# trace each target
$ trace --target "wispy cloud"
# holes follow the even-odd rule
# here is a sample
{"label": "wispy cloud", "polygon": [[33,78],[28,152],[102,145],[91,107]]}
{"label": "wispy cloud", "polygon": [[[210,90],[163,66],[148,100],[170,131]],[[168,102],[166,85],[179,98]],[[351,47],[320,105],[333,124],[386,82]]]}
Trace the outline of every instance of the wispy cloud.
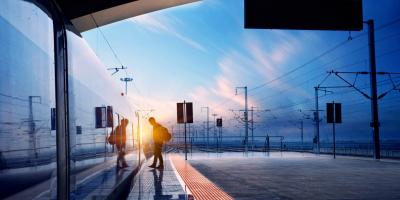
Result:
{"label": "wispy cloud", "polygon": [[[244,105],[244,101],[243,94],[235,96],[235,87],[248,85],[251,90],[252,86],[247,83],[267,82],[274,79],[289,69],[287,64],[301,49],[301,38],[275,31],[271,33],[276,40],[267,40],[270,42],[267,46],[259,37],[250,34],[246,35],[242,38],[242,51],[238,51],[234,49],[228,50],[218,61],[219,72],[214,78],[214,82],[210,88],[199,87],[190,95],[195,99],[207,105],[213,105],[214,109],[223,113],[229,109]],[[295,86],[286,81],[278,80],[269,85],[267,92],[270,93],[287,89]],[[265,107],[264,102],[258,102],[255,97],[249,95],[249,105]],[[294,92],[299,96],[307,96],[306,92],[300,88]],[[282,103],[282,101],[290,101],[290,99],[286,99],[276,103]],[[276,105],[268,105],[268,107],[272,107]],[[214,102],[221,102],[219,105]]]}
{"label": "wispy cloud", "polygon": [[142,15],[129,19],[132,22],[141,26],[149,31],[157,33],[162,33],[167,34],[180,40],[190,46],[197,49],[202,51],[206,51],[205,47],[200,44],[192,39],[186,36],[179,31],[178,32],[178,27],[181,22],[177,19],[166,14],[159,14],[152,13],[148,14]]}

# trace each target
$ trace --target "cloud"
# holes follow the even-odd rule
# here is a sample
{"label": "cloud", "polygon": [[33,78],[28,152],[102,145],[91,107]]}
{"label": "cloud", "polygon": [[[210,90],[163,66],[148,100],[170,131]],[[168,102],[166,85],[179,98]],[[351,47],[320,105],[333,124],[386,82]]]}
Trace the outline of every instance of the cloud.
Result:
{"label": "cloud", "polygon": [[151,13],[149,14],[141,15],[136,17],[130,18],[129,21],[141,26],[149,31],[160,34],[162,33],[167,34],[180,40],[190,46],[197,49],[205,52],[206,51],[205,47],[188,37],[184,35],[180,32],[177,30],[178,24],[182,23],[177,19],[170,16],[166,14],[159,14]]}
{"label": "cloud", "polygon": [[[231,109],[242,109],[245,103],[243,90],[238,90],[239,94],[235,96],[235,87],[248,86],[249,89],[266,82],[273,80],[289,70],[294,66],[289,63],[302,51],[303,40],[307,40],[308,34],[302,35],[297,35],[281,31],[255,32],[244,31],[239,36],[233,45],[229,48],[218,46],[214,48],[222,48],[219,52],[219,58],[216,60],[217,72],[208,84],[195,87],[189,95],[197,107],[208,106],[213,110],[211,112],[227,118],[231,117],[232,113],[227,110]],[[170,16],[164,13],[154,13],[136,17],[129,20],[148,31],[159,34],[167,34],[198,50],[207,51],[202,45],[181,33],[183,23],[178,19]],[[264,99],[260,98],[277,92],[296,87],[292,82],[285,80],[278,80],[259,90],[249,93],[248,98],[248,106],[256,106],[262,109],[277,107],[282,103],[290,102],[299,97],[307,96],[307,92],[300,88],[295,90],[292,94],[284,99]],[[175,112],[170,112],[175,110],[175,102],[168,102],[168,106],[164,106],[157,108],[167,121],[175,118]],[[146,98],[142,98],[141,102],[154,105],[163,100],[155,100],[151,102]],[[138,98],[134,101],[138,102]]]}
{"label": "cloud", "polygon": [[[226,50],[224,54],[220,58],[218,62],[219,73],[214,76],[214,82],[209,87],[201,86],[197,87],[190,96],[205,105],[211,106],[216,112],[228,114],[227,110],[234,108],[235,109],[242,108],[244,105],[243,91],[240,91],[239,95],[235,95],[235,88],[239,86],[249,86],[248,89],[254,88],[249,83],[261,83],[273,80],[290,69],[288,65],[289,61],[301,50],[301,44],[302,37],[298,37],[277,31],[274,31],[269,35],[274,39],[268,40],[269,44],[263,43],[259,36],[253,35],[244,35],[240,50],[234,49]],[[297,87],[288,81],[282,80],[277,80],[263,89],[258,90],[259,94],[272,93],[281,91],[290,88]],[[270,108],[275,106],[280,103],[284,102],[291,101],[290,97],[278,101],[265,103],[265,99],[258,100],[259,95],[253,96],[249,92],[248,99],[248,105],[263,108]],[[300,88],[294,92],[296,98],[308,96],[308,93]]]}
{"label": "cloud", "polygon": [[[296,36],[280,31],[272,31],[270,35],[271,41],[267,46],[259,37],[252,35],[248,36],[245,43],[248,51],[249,56],[253,63],[252,67],[257,71],[262,78],[264,83],[271,82],[264,89],[268,89],[269,93],[273,91],[282,91],[297,87],[297,85],[291,81],[288,81],[289,76],[282,79],[276,79],[286,72],[292,70],[292,61],[301,51],[303,38],[309,36],[306,34],[301,34],[300,36]],[[308,97],[308,93],[301,88],[296,89],[291,93],[298,97]]]}

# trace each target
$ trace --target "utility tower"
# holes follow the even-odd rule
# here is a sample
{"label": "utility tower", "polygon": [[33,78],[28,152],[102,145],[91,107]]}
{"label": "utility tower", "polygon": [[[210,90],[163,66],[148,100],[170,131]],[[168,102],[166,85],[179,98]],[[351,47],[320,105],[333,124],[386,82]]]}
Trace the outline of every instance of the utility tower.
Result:
{"label": "utility tower", "polygon": [[215,118],[213,118],[214,124],[213,128],[214,140],[216,139],[216,117],[219,116],[215,113],[214,113],[211,115]]}
{"label": "utility tower", "polygon": [[[247,122],[251,122],[251,127],[248,129],[251,129],[251,136],[252,141],[251,146],[252,144],[252,151],[254,148],[254,116],[254,112],[267,112],[272,110],[266,109],[262,110],[258,110],[254,109],[257,107],[252,106],[250,110],[247,110],[247,111],[251,112],[251,120],[247,120]],[[242,122],[246,124],[246,120],[242,118],[238,117],[240,116],[240,112],[246,112],[246,110],[240,110],[236,110],[230,109],[235,115],[236,116],[235,112],[239,112],[239,114],[237,118],[239,121],[239,123],[243,123]],[[248,133],[246,138],[246,135],[245,138],[245,142],[248,141]]]}
{"label": "utility tower", "polygon": [[[318,110],[318,91],[324,91],[326,95],[327,92],[334,93],[325,89],[352,88],[369,100],[371,101],[371,118],[372,122],[370,124],[373,130],[374,152],[374,159],[380,159],[380,153],[379,130],[379,122],[377,128],[375,128],[374,120],[378,120],[378,116],[375,117],[375,113],[374,109],[378,109],[378,105],[377,101],[386,96],[390,92],[394,90],[400,90],[400,84],[395,84],[391,76],[391,75],[396,74],[396,75],[400,74],[400,73],[390,72],[375,72],[368,71],[350,72],[340,72],[331,70],[333,71],[327,71],[328,75],[319,85],[315,87],[316,97],[315,95],[316,110]],[[376,93],[374,98],[374,93],[372,90],[370,95],[369,95],[356,86],[357,75],[371,75],[373,72],[375,75],[386,75],[392,83],[392,88],[384,92],[379,95]],[[320,86],[327,78],[332,75],[336,76],[343,81],[347,85],[333,86]],[[355,81],[351,82],[342,77],[341,74],[355,74]],[[319,124],[316,120],[317,133],[319,133]],[[372,80],[371,80],[372,83],[377,82]],[[376,101],[374,100],[376,97]],[[318,116],[318,112],[317,113]]]}
{"label": "utility tower", "polygon": [[247,93],[247,86],[243,86],[245,87],[236,87],[236,96],[238,93],[238,89],[243,89],[245,93],[245,109],[244,113],[245,129],[245,152],[249,151],[248,150],[248,121],[249,123],[248,116],[248,110]]}
{"label": "utility tower", "polygon": [[380,128],[378,109],[378,94],[377,90],[376,67],[375,44],[375,33],[374,22],[373,20],[369,20],[366,22],[368,26],[369,54],[370,73],[371,97],[371,125],[373,134],[374,148],[374,158],[376,159],[380,159],[381,155],[380,154],[380,133],[379,126]]}
{"label": "utility tower", "polygon": [[263,110],[256,110],[254,109],[258,107],[252,106],[251,105],[251,109],[248,111],[251,111],[251,130],[252,144],[251,142],[252,146],[252,150],[254,150],[254,112],[265,112],[270,111],[269,109]]}
{"label": "utility tower", "polygon": [[300,127],[299,127],[301,131],[300,134],[302,135],[300,136],[301,142],[301,150],[304,151],[304,119],[307,119],[308,120],[312,118],[309,116],[310,115],[303,112],[306,111],[311,111],[315,113],[315,110],[303,110],[299,109],[299,112],[303,114],[302,115],[300,121]]}
{"label": "utility tower", "polygon": [[325,92],[325,96],[328,93],[334,93],[331,91],[327,90],[327,88],[332,88],[330,87],[323,87],[319,86],[321,85],[320,83],[318,86],[314,87],[315,91],[315,108],[314,113],[315,131],[316,147],[318,155],[320,152],[320,122],[321,120],[319,116],[319,112],[324,110],[319,110],[319,91],[321,91]]}
{"label": "utility tower", "polygon": [[[36,133],[37,133],[39,129],[36,128],[36,124],[34,119],[33,110],[33,103],[37,103],[40,104],[42,103],[42,99],[41,96],[29,96],[29,119],[28,117],[29,126],[30,144],[32,150],[33,148],[34,158],[36,159],[38,158],[38,154],[36,142]],[[37,99],[37,101],[34,101],[34,99]]]}
{"label": "utility tower", "polygon": [[206,125],[207,139],[207,150],[209,147],[209,108],[208,106],[206,107],[201,107],[201,111],[204,109],[208,110],[207,111],[207,120]]}

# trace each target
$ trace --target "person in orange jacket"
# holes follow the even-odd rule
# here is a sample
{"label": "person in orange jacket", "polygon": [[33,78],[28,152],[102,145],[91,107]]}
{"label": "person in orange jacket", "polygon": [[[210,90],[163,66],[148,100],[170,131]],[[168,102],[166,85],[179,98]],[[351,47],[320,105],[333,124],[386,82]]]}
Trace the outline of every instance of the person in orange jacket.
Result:
{"label": "person in orange jacket", "polygon": [[[162,151],[164,141],[163,138],[163,132],[166,128],[161,125],[162,124],[157,123],[154,117],[150,117],[149,119],[149,123],[153,126],[153,132],[154,152],[154,157],[153,164],[148,167],[162,169],[164,168],[163,162]],[[156,167],[157,163],[157,160],[159,160],[159,166]]]}

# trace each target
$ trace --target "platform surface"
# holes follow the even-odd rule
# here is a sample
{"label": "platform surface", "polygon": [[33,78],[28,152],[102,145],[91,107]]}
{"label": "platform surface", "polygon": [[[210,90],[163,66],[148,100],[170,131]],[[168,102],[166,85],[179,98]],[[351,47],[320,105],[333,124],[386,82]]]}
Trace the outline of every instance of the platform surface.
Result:
{"label": "platform surface", "polygon": [[341,157],[334,159],[330,156],[317,156],[313,154],[291,153],[251,153],[247,154],[241,153],[195,153],[187,157],[192,166],[227,193],[236,199],[339,199],[400,199],[400,162],[396,161],[377,161],[367,158]]}
{"label": "platform surface", "polygon": [[133,188],[130,193],[127,199],[132,200],[147,200],[151,199],[158,200],[184,200],[186,197],[186,193],[184,189],[180,183],[168,158],[168,156],[164,156],[165,158],[165,166],[164,170],[155,169],[147,167],[152,164],[152,159],[148,160],[144,165],[139,173],[135,178]]}
{"label": "platform surface", "polygon": [[185,161],[183,156],[173,153],[171,154],[164,154],[164,161],[165,167],[163,170],[159,169],[154,169],[147,167],[152,163],[152,159],[148,160],[141,170],[141,172],[135,178],[134,185],[127,199],[137,199],[146,200],[150,199],[159,200],[171,199],[178,200],[192,199],[201,200],[231,200],[233,198],[191,166],[189,162]]}

